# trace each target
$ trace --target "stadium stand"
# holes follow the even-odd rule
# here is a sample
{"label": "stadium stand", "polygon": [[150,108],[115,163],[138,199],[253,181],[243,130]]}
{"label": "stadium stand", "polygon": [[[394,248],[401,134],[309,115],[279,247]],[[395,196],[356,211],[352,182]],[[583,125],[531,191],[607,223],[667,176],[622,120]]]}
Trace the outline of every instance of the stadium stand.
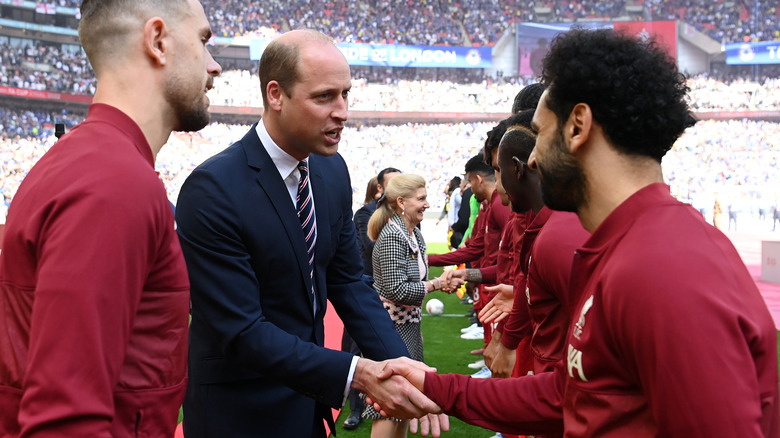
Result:
{"label": "stadium stand", "polygon": [[[302,27],[318,29],[344,42],[393,43],[419,45],[492,45],[516,21],[577,22],[619,20],[683,20],[721,43],[780,39],[780,8],[776,2],[750,0],[694,2],[687,0],[547,0],[509,0],[498,3],[486,0],[461,0],[457,1],[431,0],[418,1],[402,0],[366,0],[355,2],[340,0],[272,0],[261,2],[248,2],[244,0],[203,0],[203,5],[218,36],[252,36],[259,32],[271,36],[276,32]],[[57,20],[47,17],[50,13],[75,15],[80,2],[76,0],[37,1],[38,6],[53,6],[32,17],[36,21],[46,23]],[[22,9],[31,7],[7,2],[3,9]]]}
{"label": "stadium stand", "polygon": [[[692,2],[684,0],[568,1],[509,0],[498,5],[486,0],[441,1],[365,0],[353,3],[342,0],[304,0],[253,2],[242,0],[206,0],[202,2],[218,36],[271,38],[280,32],[299,27],[312,27],[330,34],[340,41],[426,45],[494,45],[516,21],[683,20],[719,41],[780,40],[778,5],[771,2]],[[701,114],[720,113],[722,121],[703,121],[685,135],[667,160],[668,178],[677,196],[707,208],[713,191],[733,186],[741,198],[774,206],[777,193],[752,189],[759,186],[779,187],[771,171],[778,161],[778,123],[765,120],[741,120],[747,112],[777,112],[780,108],[780,68],[763,66],[757,72],[746,68],[722,68],[689,78],[691,106]],[[341,150],[350,164],[357,192],[371,175],[388,163],[425,175],[431,193],[441,193],[450,176],[461,173],[464,160],[476,153],[493,123],[453,119],[436,125],[422,116],[422,120],[401,119],[388,126],[370,118],[353,117]],[[353,67],[354,84],[350,99],[351,111],[388,114],[422,114],[426,112],[490,114],[494,120],[507,113],[515,93],[533,78],[527,77],[491,76],[479,69],[434,69]],[[255,65],[247,59],[219,57],[225,71],[209,94],[213,106],[243,109],[215,115],[215,122],[198,134],[175,134],[158,158],[158,168],[174,202],[180,185],[193,166],[241,136],[247,124],[257,119],[261,100]],[[86,97],[94,94],[95,78],[84,53],[74,39],[43,31],[17,33],[0,31],[0,87]],[[0,96],[0,147],[3,201],[0,205],[0,224],[19,183],[35,161],[56,141],[53,135],[55,123],[64,123],[69,130],[85,116],[86,103],[66,103],[50,93],[39,99]],[[75,30],[79,0],[59,0],[39,3],[53,5],[51,10],[30,9],[29,2],[3,2],[0,7],[3,17]],[[434,210],[442,201],[432,196]]]}

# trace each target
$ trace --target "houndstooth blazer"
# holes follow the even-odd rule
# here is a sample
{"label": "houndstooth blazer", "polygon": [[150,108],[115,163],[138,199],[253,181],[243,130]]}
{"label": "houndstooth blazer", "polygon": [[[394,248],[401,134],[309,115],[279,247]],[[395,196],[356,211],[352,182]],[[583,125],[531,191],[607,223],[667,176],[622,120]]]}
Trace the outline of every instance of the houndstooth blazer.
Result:
{"label": "houndstooth blazer", "polygon": [[372,255],[372,263],[374,271],[375,287],[385,307],[396,324],[411,322],[421,322],[421,306],[427,292],[423,280],[427,279],[427,271],[421,279],[417,257],[423,257],[426,271],[428,270],[427,255],[427,249],[422,234],[418,228],[414,228],[414,234],[419,244],[419,249],[414,248],[414,241],[408,233],[406,225],[401,217],[396,214],[388,222],[382,230],[376,242]]}

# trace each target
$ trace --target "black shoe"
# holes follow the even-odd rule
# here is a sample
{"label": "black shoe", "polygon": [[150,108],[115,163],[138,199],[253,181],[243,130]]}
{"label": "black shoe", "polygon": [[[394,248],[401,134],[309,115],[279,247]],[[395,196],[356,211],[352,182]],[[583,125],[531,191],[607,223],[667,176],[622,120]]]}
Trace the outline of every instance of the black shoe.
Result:
{"label": "black shoe", "polygon": [[363,420],[359,413],[352,412],[348,417],[343,424],[344,429],[349,430],[353,430],[357,429],[360,424],[361,424]]}

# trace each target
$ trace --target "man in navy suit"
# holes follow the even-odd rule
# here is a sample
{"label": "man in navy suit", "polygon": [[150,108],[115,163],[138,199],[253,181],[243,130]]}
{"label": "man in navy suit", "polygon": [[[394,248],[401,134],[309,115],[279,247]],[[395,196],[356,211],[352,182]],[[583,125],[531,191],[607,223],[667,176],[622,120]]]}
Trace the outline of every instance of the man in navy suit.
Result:
{"label": "man in navy suit", "polygon": [[[190,275],[192,302],[188,387],[184,405],[184,424],[186,437],[325,437],[323,418],[334,431],[331,409],[340,407],[350,387],[388,402],[397,413],[420,417],[433,404],[401,377],[381,381],[376,378],[384,364],[368,359],[383,360],[409,354],[375,292],[361,277],[362,267],[351,212],[352,191],[347,168],[337,149],[347,116],[347,97],[352,84],[346,59],[328,36],[313,31],[299,30],[284,34],[269,44],[261,58],[259,73],[263,96],[264,116],[241,140],[197,167],[182,187],[176,214],[179,235]],[[324,348],[324,316],[328,299],[367,358]],[[297,198],[313,199],[313,234],[299,218],[302,207]]]}

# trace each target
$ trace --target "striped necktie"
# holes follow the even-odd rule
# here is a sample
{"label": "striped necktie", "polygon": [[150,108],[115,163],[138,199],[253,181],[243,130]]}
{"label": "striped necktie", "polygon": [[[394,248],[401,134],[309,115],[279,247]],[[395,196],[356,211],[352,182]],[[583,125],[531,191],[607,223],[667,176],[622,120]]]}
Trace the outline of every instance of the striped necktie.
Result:
{"label": "striped necktie", "polygon": [[309,174],[306,161],[300,161],[298,165],[298,169],[300,173],[300,178],[298,186],[297,206],[297,212],[301,225],[307,248],[307,252],[309,260],[310,276],[312,283],[312,294],[314,294],[313,271],[314,273],[314,250],[317,236],[316,225],[316,219],[311,194]]}

